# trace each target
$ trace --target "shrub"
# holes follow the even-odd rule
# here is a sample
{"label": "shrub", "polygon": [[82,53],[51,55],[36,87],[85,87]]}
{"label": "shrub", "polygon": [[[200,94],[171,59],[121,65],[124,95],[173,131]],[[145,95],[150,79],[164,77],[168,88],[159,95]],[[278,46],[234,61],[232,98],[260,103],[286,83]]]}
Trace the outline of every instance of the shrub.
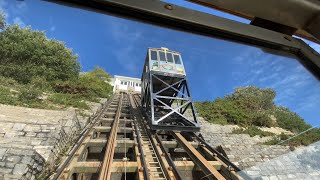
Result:
{"label": "shrub", "polygon": [[273,139],[269,141],[265,142],[265,144],[270,145],[278,144],[279,142],[284,141],[290,138],[291,138],[291,139],[281,144],[284,145],[294,146],[293,147],[304,145],[302,146],[307,146],[311,144],[320,140],[320,130],[319,128],[315,128],[305,133],[301,134],[298,136],[292,138],[290,136],[283,134],[283,133],[277,136]]}
{"label": "shrub", "polygon": [[10,90],[9,88],[3,87],[0,86],[0,102],[1,104],[16,105],[18,104],[17,98],[14,95]]}
{"label": "shrub", "polygon": [[89,109],[89,107],[85,102],[83,98],[78,95],[71,94],[67,94],[57,93],[52,95],[47,99],[53,103],[66,106],[71,106],[77,108],[85,109]]}
{"label": "shrub", "polygon": [[267,132],[263,131],[258,128],[254,126],[250,126],[244,129],[240,128],[239,128],[232,131],[232,133],[239,134],[249,134],[251,138],[252,137],[258,135],[261,137],[269,136],[273,136],[274,134],[275,133]]}
{"label": "shrub", "polygon": [[256,126],[259,126],[270,127],[274,126],[274,124],[271,119],[270,116],[269,112],[255,112],[253,113],[252,114],[252,124]]}
{"label": "shrub", "polygon": [[103,69],[99,67],[95,67],[95,69],[87,73],[80,76],[80,78],[79,78],[81,83],[86,85],[87,88],[88,86],[88,91],[89,95],[93,95],[97,97],[100,97],[105,98],[109,97],[112,92],[112,86],[108,83],[106,82],[110,81],[110,75],[103,70]]}
{"label": "shrub", "polygon": [[[278,107],[274,105],[274,100],[276,93],[275,91],[269,88],[260,88],[252,86],[247,87],[240,87],[235,90],[233,94],[227,95],[223,98],[218,98],[211,102],[197,102],[195,103],[198,113],[209,122],[220,123],[228,123],[240,125],[245,127],[252,126],[264,126],[268,127],[277,126],[277,125],[285,129],[295,132],[300,132],[310,127],[304,120],[295,113],[283,107]],[[277,122],[273,121],[270,116],[275,116]]]}
{"label": "shrub", "polygon": [[7,77],[0,76],[0,84],[1,86],[12,87],[16,87],[20,85],[13,79],[8,77]]}
{"label": "shrub", "polygon": [[42,91],[38,89],[31,85],[26,85],[25,87],[21,88],[19,93],[18,98],[21,102],[25,103],[29,103],[33,101],[40,101],[39,97],[42,95]]}
{"label": "shrub", "polygon": [[53,87],[56,92],[60,93],[77,94],[87,94],[88,92],[88,87],[83,83],[79,80],[76,80],[72,81],[57,81],[53,83]]}
{"label": "shrub", "polygon": [[51,86],[49,82],[46,82],[48,81],[44,78],[42,77],[33,77],[31,80],[30,84],[29,85],[33,88],[43,91],[49,91],[51,90]]}
{"label": "shrub", "polygon": [[282,141],[277,137],[276,136],[274,137],[270,140],[263,143],[265,145],[275,145],[280,143]]}
{"label": "shrub", "polygon": [[297,133],[301,132],[310,128],[311,126],[309,125],[297,114],[284,107],[277,107],[275,111],[275,116],[277,120],[277,123],[279,126],[280,127],[291,131]]}

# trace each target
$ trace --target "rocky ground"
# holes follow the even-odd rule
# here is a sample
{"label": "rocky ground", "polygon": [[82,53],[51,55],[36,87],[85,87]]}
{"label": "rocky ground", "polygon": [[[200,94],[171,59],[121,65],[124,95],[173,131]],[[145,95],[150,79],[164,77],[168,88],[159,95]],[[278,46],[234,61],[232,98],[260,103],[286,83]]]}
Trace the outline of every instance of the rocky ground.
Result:
{"label": "rocky ground", "polygon": [[[253,138],[246,134],[232,134],[232,129],[239,127],[235,125],[221,125],[209,123],[201,118],[199,118],[201,127],[201,133],[207,142],[214,147],[221,146],[227,155],[229,159],[241,169],[244,170],[240,173],[245,173],[255,179],[264,179],[268,180],[275,179],[320,179],[320,164],[314,168],[314,164],[311,168],[308,162],[311,161],[317,151],[315,151],[316,147],[320,147],[320,145],[311,145],[307,147],[301,147],[292,152],[288,146],[272,145],[262,145],[262,143],[270,139],[270,137],[261,138],[257,136]],[[306,152],[310,153],[311,160],[307,158],[302,161],[300,157],[305,157]]]}
{"label": "rocky ground", "polygon": [[97,110],[105,100],[100,103],[90,103],[91,110],[82,111],[80,116],[79,112],[74,109],[63,110],[59,111],[28,108],[4,105],[0,105],[0,179],[30,179],[35,178],[35,174],[39,173],[43,168],[44,165],[54,159],[57,154],[71,141],[87,122],[89,116],[96,112]]}

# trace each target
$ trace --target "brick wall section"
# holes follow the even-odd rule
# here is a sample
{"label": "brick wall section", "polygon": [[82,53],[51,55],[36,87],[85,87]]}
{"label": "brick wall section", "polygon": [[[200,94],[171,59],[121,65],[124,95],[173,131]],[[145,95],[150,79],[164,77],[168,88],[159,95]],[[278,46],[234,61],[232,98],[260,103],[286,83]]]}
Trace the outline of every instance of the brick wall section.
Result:
{"label": "brick wall section", "polygon": [[[78,116],[74,109],[64,110],[66,111],[47,110],[28,108],[3,105],[0,105],[0,179],[34,179],[38,173],[42,170],[45,164],[53,164],[56,156],[64,147],[70,145],[77,135],[87,122],[88,118],[82,118]],[[86,111],[86,114],[91,115],[98,109],[105,100],[100,103],[90,103],[91,110]]]}

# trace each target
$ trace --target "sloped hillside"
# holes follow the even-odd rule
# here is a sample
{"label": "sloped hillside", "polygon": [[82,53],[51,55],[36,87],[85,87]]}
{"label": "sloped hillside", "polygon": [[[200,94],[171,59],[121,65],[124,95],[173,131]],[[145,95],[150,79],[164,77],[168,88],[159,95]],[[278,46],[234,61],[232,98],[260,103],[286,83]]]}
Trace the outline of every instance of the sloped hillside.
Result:
{"label": "sloped hillside", "polygon": [[[207,121],[211,123],[222,124],[232,124],[239,125],[241,128],[236,129],[232,132],[239,134],[245,133],[251,136],[261,135],[262,136],[272,136],[273,138],[265,144],[281,144],[293,146],[307,145],[320,140],[320,128],[309,129],[312,127],[303,120],[297,113],[290,111],[287,107],[278,106],[273,102],[277,92],[270,88],[260,88],[252,86],[246,87],[239,87],[231,94],[229,94],[222,98],[218,98],[214,101],[200,102],[195,103],[198,113]],[[281,128],[293,133],[282,133],[277,135],[274,133],[270,132],[266,129],[273,127]],[[287,141],[285,140],[296,135],[299,135]],[[308,132],[301,133],[305,131]]]}

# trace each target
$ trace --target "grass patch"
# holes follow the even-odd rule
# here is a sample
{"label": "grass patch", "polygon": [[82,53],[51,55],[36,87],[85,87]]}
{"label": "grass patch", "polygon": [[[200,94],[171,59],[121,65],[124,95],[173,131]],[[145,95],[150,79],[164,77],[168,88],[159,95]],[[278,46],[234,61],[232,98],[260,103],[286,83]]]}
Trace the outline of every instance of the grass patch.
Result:
{"label": "grass patch", "polygon": [[15,94],[14,92],[10,91],[10,89],[5,87],[1,87],[0,85],[0,102],[4,104],[13,105],[17,105],[19,104],[18,99]]}
{"label": "grass patch", "polygon": [[55,94],[54,94],[49,97],[48,98],[49,101],[55,104],[63,105],[64,107],[71,106],[76,108],[85,109],[89,109],[89,106],[85,103],[85,99],[82,97],[78,95],[73,94],[69,94],[57,93]]}
{"label": "grass patch", "polygon": [[[281,143],[281,145],[287,145],[295,147],[298,146],[307,146],[311,144],[320,140],[320,130],[319,128],[315,128],[311,130],[298,136],[294,137],[291,139],[285,142]],[[291,138],[291,136],[286,135],[282,133],[282,134],[276,136],[272,139],[264,143],[264,144],[269,145],[274,145],[286,140],[289,138]]]}
{"label": "grass patch", "polygon": [[9,89],[9,88],[4,87],[0,87],[0,103],[3,104],[11,105],[16,106],[22,106],[31,108],[35,108],[46,109],[51,108],[44,101],[38,98],[38,95],[36,91],[32,91],[29,89],[24,89],[19,92],[14,91]]}
{"label": "grass patch", "polygon": [[206,120],[209,122],[215,124],[225,125],[229,124],[226,120],[222,119],[209,119],[211,120]]}
{"label": "grass patch", "polygon": [[263,131],[258,128],[254,126],[250,126],[244,129],[240,128],[236,129],[233,130],[232,133],[237,134],[249,134],[251,138],[252,137],[258,135],[258,136],[263,137],[268,136],[272,136],[276,134],[269,132],[267,132]]}

